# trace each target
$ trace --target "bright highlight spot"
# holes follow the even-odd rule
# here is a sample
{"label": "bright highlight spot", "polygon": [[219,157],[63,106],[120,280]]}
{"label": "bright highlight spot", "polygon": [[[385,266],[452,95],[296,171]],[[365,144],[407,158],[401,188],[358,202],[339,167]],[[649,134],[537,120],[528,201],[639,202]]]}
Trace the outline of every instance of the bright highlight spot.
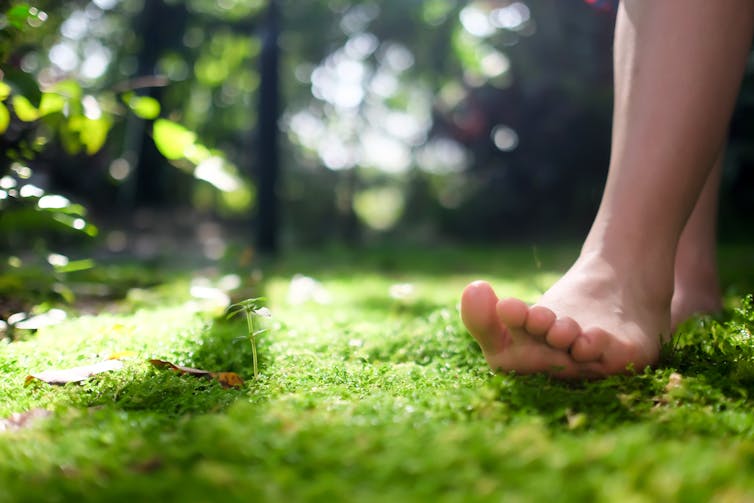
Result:
{"label": "bright highlight spot", "polygon": [[0,188],[3,189],[7,189],[5,190],[11,189],[17,186],[17,181],[12,177],[7,175],[0,178]]}
{"label": "bright highlight spot", "polygon": [[480,9],[473,5],[469,5],[462,10],[459,15],[461,23],[465,30],[472,35],[481,38],[489,37],[491,35],[495,32],[495,28],[490,22],[487,15]]}
{"label": "bright highlight spot", "polygon": [[114,180],[121,181],[127,178],[131,171],[131,167],[129,162],[123,158],[119,158],[114,160],[113,160],[109,167],[109,174]]}
{"label": "bright highlight spot", "polygon": [[442,174],[457,173],[465,170],[469,162],[468,155],[463,147],[458,143],[453,140],[445,138],[438,138],[427,143],[417,154],[417,161],[421,169],[431,173]]}
{"label": "bright highlight spot", "polygon": [[481,70],[484,75],[489,78],[493,78],[502,75],[510,69],[510,62],[504,54],[493,50],[484,56],[481,61]]}
{"label": "bright highlight spot", "polygon": [[389,286],[389,296],[396,300],[407,300],[414,296],[415,292],[415,288],[413,284],[409,283],[399,283]]}
{"label": "bright highlight spot", "polygon": [[520,30],[529,21],[531,16],[529,8],[523,2],[515,2],[505,7],[493,10],[490,15],[490,21],[493,26],[500,28],[511,30]]}
{"label": "bright highlight spot", "polygon": [[404,211],[405,202],[403,193],[400,189],[392,187],[384,187],[365,190],[357,194],[354,199],[354,210],[360,219],[367,225],[373,229],[380,231],[388,230],[396,225]]}
{"label": "bright highlight spot", "polygon": [[197,165],[194,172],[195,178],[206,181],[218,189],[225,192],[233,192],[241,187],[238,179],[230,174],[225,168],[223,160],[219,157],[211,157]]}
{"label": "bright highlight spot", "polygon": [[82,99],[82,103],[84,111],[84,115],[89,119],[94,120],[99,120],[102,116],[102,111],[96,99],[91,95],[87,95]]}
{"label": "bright highlight spot", "polygon": [[319,304],[330,304],[332,301],[331,295],[321,283],[310,277],[299,274],[296,274],[291,280],[289,286],[287,300],[290,305],[300,305],[309,302],[313,302]]}
{"label": "bright highlight spot", "polygon": [[59,195],[45,195],[41,197],[37,204],[40,209],[60,209],[68,207],[70,205],[70,201],[63,196]]}
{"label": "bright highlight spot", "polygon": [[50,51],[49,56],[51,62],[64,72],[70,72],[74,70],[79,63],[79,58],[70,43],[62,42],[53,46]]}
{"label": "bright highlight spot", "polygon": [[18,177],[23,179],[27,179],[31,177],[32,173],[31,169],[27,166],[17,163],[13,163],[11,166],[11,170],[15,172],[18,176]]}
{"label": "bright highlight spot", "polygon": [[62,267],[68,265],[69,261],[68,257],[64,255],[55,253],[52,253],[47,256],[47,260],[49,264],[55,267]]}
{"label": "bright highlight spot", "polygon": [[494,143],[497,148],[502,151],[509,152],[515,150],[519,142],[518,134],[510,127],[502,125],[498,125],[493,130],[491,135]]}
{"label": "bright highlight spot", "polygon": [[34,185],[30,184],[26,184],[20,188],[19,193],[20,197],[24,198],[31,197],[42,197],[44,194],[44,190]]}

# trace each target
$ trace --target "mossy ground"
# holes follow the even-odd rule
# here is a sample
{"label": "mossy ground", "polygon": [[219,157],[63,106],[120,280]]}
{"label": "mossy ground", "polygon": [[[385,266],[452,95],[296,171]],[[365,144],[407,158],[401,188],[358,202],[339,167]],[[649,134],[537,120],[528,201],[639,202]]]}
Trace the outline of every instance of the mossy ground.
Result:
{"label": "mossy ground", "polygon": [[[53,414],[24,429],[0,433],[0,501],[711,501],[754,501],[754,310],[744,295],[754,289],[754,248],[726,248],[722,256],[727,311],[720,319],[695,319],[683,327],[659,368],[597,382],[561,383],[542,376],[491,375],[479,351],[461,325],[457,310],[458,294],[465,283],[482,276],[492,281],[498,289],[533,300],[567,265],[574,255],[571,248],[493,250],[470,249],[339,251],[292,254],[263,269],[263,292],[274,315],[260,341],[262,378],[253,381],[250,347],[237,339],[246,330],[242,321],[225,321],[217,310],[205,309],[189,299],[187,278],[177,280],[169,287],[146,293],[120,313],[77,317],[0,347],[0,417],[41,407]],[[30,372],[86,364],[126,350],[134,353],[124,369],[60,387],[23,381]],[[247,380],[244,389],[223,389],[219,384],[150,367],[148,357],[208,369],[240,372]],[[328,292],[331,303],[292,305],[287,299],[291,279],[297,272],[317,279]],[[404,298],[389,296],[391,285],[410,282]]]}

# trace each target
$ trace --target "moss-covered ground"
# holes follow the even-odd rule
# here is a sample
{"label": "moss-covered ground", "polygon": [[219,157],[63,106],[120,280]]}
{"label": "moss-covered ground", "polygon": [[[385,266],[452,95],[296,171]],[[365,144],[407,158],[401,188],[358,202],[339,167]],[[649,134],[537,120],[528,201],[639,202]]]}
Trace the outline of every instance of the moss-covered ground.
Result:
{"label": "moss-covered ground", "polygon": [[[40,408],[52,413],[26,427],[0,432],[0,501],[394,501],[754,501],[754,309],[744,294],[754,290],[754,248],[729,246],[722,253],[726,311],[720,318],[693,319],[682,328],[659,368],[597,382],[560,383],[543,376],[492,375],[460,322],[457,310],[458,294],[466,282],[485,276],[500,290],[532,300],[556,278],[574,256],[573,248],[457,249],[294,252],[252,274],[257,282],[249,293],[266,295],[273,315],[259,341],[261,377],[253,380],[251,353],[242,320],[225,321],[220,310],[189,296],[189,272],[156,289],[131,292],[130,299],[109,312],[80,316],[0,344],[0,418]],[[114,354],[125,354],[125,368],[61,387],[35,382],[23,386],[28,373],[93,363]],[[151,357],[209,370],[234,371],[247,379],[242,389],[225,389],[216,382],[157,369],[146,362]],[[225,267],[246,279],[250,269]],[[318,282],[291,282],[297,273]]]}

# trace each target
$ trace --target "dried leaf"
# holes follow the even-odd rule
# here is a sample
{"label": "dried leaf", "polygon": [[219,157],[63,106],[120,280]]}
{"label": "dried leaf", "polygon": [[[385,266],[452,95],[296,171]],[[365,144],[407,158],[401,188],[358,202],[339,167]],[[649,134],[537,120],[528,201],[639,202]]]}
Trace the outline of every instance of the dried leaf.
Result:
{"label": "dried leaf", "polygon": [[158,457],[153,457],[141,462],[135,464],[131,466],[132,470],[137,472],[146,474],[155,472],[163,468],[164,464],[163,460]]}
{"label": "dried leaf", "polygon": [[243,379],[237,374],[233,372],[217,372],[211,374],[212,378],[218,381],[223,387],[230,388],[230,387],[241,388],[244,383]]}
{"label": "dried leaf", "polygon": [[51,416],[53,412],[43,409],[37,408],[21,413],[15,413],[8,418],[0,419],[0,432],[7,431],[13,431],[28,427],[33,423],[41,419]]}
{"label": "dried leaf", "polygon": [[674,372],[669,375],[667,386],[666,384],[665,391],[670,392],[681,387],[683,383],[683,376],[678,373]]}
{"label": "dried leaf", "polygon": [[150,359],[149,362],[153,365],[160,368],[168,368],[178,373],[191,375],[197,377],[207,377],[218,381],[222,386],[227,388],[232,387],[240,388],[244,382],[242,378],[237,374],[233,372],[210,372],[205,370],[176,365],[171,362],[157,359]]}
{"label": "dried leaf", "polygon": [[150,359],[149,362],[154,366],[162,368],[166,367],[183,374],[187,374],[200,377],[211,376],[211,372],[205,370],[182,366],[176,365],[170,362],[162,360],[156,359]]}
{"label": "dried leaf", "polygon": [[79,382],[85,380],[94,375],[108,371],[119,370],[123,368],[123,362],[119,360],[108,360],[89,365],[60,370],[54,369],[28,375],[25,381],[26,386],[35,379],[43,381],[49,384],[61,385],[72,382]]}

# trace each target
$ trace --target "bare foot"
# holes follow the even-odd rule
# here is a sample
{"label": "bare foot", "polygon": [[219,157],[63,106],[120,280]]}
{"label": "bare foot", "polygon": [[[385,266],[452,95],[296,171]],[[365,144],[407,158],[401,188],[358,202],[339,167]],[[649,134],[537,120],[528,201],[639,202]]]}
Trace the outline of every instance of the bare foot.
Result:
{"label": "bare foot", "polygon": [[657,362],[662,340],[670,334],[670,298],[672,275],[658,283],[657,278],[651,279],[659,288],[644,288],[635,274],[619,275],[604,259],[583,257],[531,307],[517,299],[499,299],[486,282],[475,282],[466,287],[462,295],[461,314],[467,328],[479,343],[489,364],[494,370],[513,371],[521,373],[546,373],[560,378],[598,377],[641,370]]}
{"label": "bare foot", "polygon": [[703,263],[689,264],[682,264],[676,263],[675,274],[675,284],[671,307],[671,324],[673,332],[682,323],[695,315],[706,314],[714,314],[722,311],[722,296],[717,271],[717,267],[714,261],[707,260]]}
{"label": "bare foot", "polygon": [[696,315],[713,314],[719,313],[722,309],[722,302],[719,287],[699,288],[679,288],[677,286],[672,299],[671,308],[671,321],[672,331],[675,331],[682,323]]}

